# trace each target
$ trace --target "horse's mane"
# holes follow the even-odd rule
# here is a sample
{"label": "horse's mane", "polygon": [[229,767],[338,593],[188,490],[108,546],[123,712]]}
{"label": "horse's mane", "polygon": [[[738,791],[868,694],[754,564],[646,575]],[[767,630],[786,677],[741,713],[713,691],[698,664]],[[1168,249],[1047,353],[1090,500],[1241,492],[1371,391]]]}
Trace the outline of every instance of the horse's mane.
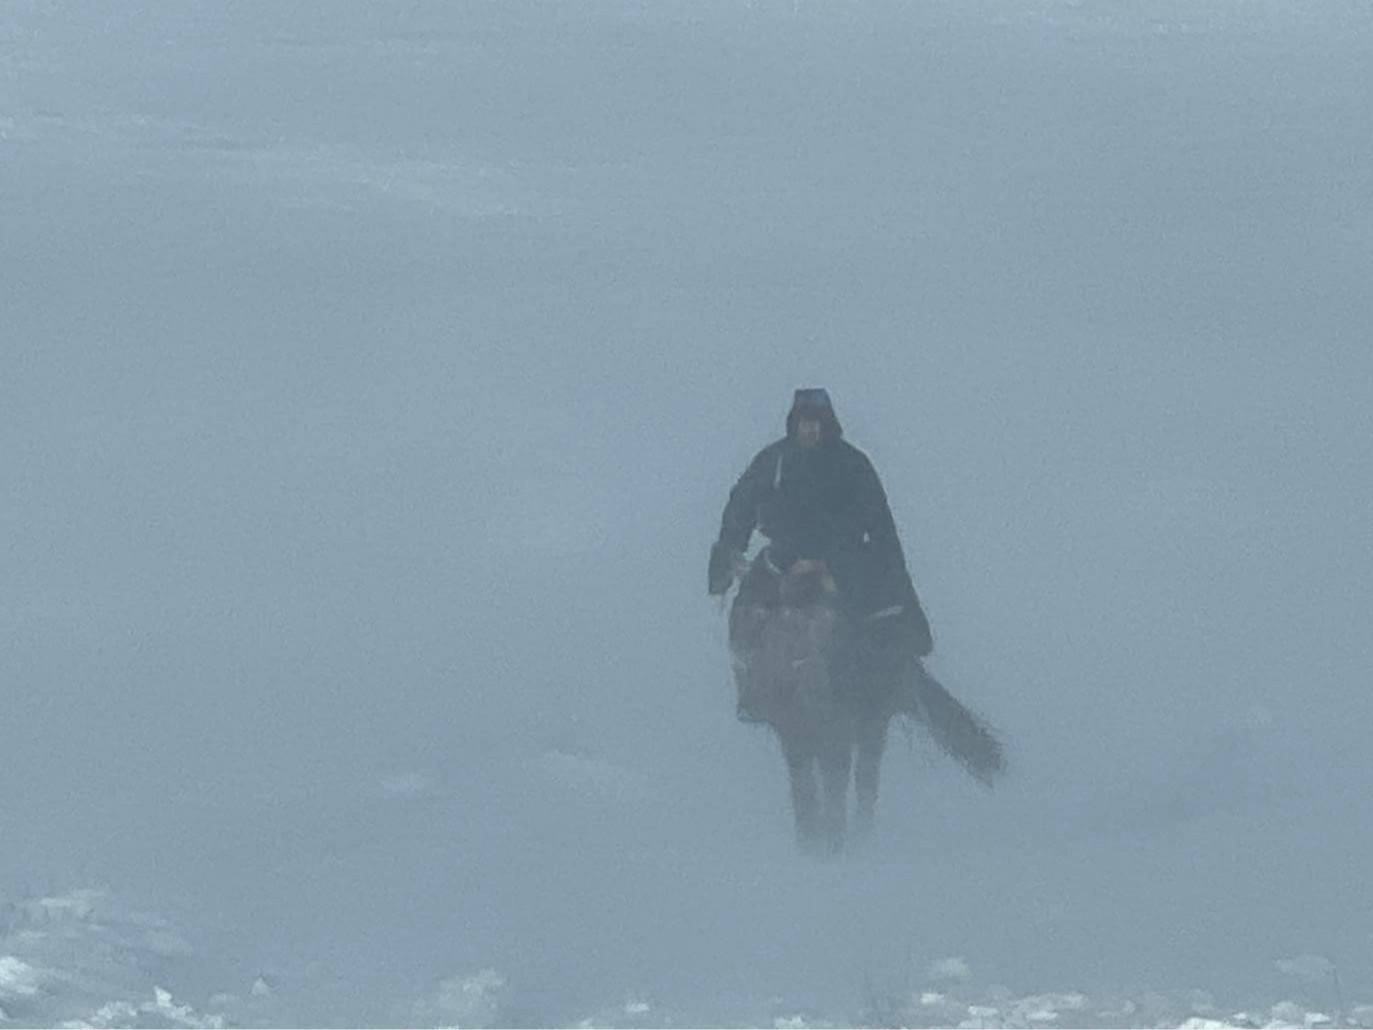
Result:
{"label": "horse's mane", "polygon": [[804,559],[796,562],[780,581],[780,597],[782,605],[792,608],[806,608],[820,604],[832,604],[836,593],[835,583],[823,561]]}

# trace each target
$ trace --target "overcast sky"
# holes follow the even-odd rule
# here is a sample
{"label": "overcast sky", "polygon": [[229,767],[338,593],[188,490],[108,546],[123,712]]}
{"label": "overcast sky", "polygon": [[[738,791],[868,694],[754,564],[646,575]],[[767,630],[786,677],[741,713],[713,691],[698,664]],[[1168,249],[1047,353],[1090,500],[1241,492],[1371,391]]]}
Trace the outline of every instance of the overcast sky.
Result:
{"label": "overcast sky", "polygon": [[[1266,992],[1284,955],[1329,955],[1350,991],[1373,994],[1373,909],[1361,860],[1373,845],[1369,765],[1373,348],[1373,23],[1363,3],[857,2],[147,2],[126,6],[8,0],[0,24],[0,891],[60,890],[95,881],[176,913],[195,931],[203,986],[276,969],[287,1021],[423,1021],[442,1014],[404,1007],[443,977],[496,968],[511,991],[501,1019],[562,1023],[633,991],[716,1021],[764,1019],[771,997],[851,1012],[868,977],[896,991],[938,957],[962,955],[978,977],[1019,989],[1124,985]],[[795,386],[827,386],[848,434],[881,472],[937,642],[930,668],[1006,734],[1015,773],[997,794],[979,793],[919,735],[893,735],[873,852],[834,867],[793,856],[782,764],[766,735],[735,724],[721,610],[705,596],[705,561],[729,487],[756,450],[777,437]]]}

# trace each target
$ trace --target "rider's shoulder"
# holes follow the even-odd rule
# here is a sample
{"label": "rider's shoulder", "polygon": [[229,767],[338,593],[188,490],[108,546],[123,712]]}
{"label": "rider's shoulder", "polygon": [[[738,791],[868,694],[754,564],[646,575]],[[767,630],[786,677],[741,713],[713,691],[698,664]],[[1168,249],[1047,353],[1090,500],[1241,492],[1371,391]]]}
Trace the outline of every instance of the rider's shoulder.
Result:
{"label": "rider's shoulder", "polygon": [[789,444],[788,438],[784,437],[765,446],[758,452],[750,463],[751,467],[758,467],[775,461],[777,457],[785,451]]}
{"label": "rider's shoulder", "polygon": [[846,439],[841,438],[835,442],[841,453],[848,462],[857,467],[872,469],[873,465],[866,453]]}

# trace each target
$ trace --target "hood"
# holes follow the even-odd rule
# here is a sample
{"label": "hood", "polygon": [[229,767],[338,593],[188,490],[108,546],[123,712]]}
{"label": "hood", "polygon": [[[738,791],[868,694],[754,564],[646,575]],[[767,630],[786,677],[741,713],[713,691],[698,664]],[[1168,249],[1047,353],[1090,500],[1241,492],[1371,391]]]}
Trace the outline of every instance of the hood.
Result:
{"label": "hood", "polygon": [[817,417],[822,424],[822,439],[828,441],[842,437],[843,431],[834,411],[833,405],[827,390],[820,388],[802,388],[795,391],[792,405],[786,420],[787,438],[794,438],[797,424],[803,413]]}

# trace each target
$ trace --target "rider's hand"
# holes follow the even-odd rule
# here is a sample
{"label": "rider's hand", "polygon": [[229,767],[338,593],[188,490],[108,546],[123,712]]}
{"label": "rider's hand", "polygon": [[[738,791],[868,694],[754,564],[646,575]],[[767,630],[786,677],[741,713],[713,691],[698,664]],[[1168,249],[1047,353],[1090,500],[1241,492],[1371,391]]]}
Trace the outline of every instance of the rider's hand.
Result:
{"label": "rider's hand", "polygon": [[735,579],[742,579],[750,569],[750,563],[742,551],[733,551],[731,557],[731,565]]}
{"label": "rider's hand", "polygon": [[712,596],[722,595],[727,592],[745,564],[742,553],[724,546],[720,543],[716,543],[711,550],[708,572],[708,593]]}

